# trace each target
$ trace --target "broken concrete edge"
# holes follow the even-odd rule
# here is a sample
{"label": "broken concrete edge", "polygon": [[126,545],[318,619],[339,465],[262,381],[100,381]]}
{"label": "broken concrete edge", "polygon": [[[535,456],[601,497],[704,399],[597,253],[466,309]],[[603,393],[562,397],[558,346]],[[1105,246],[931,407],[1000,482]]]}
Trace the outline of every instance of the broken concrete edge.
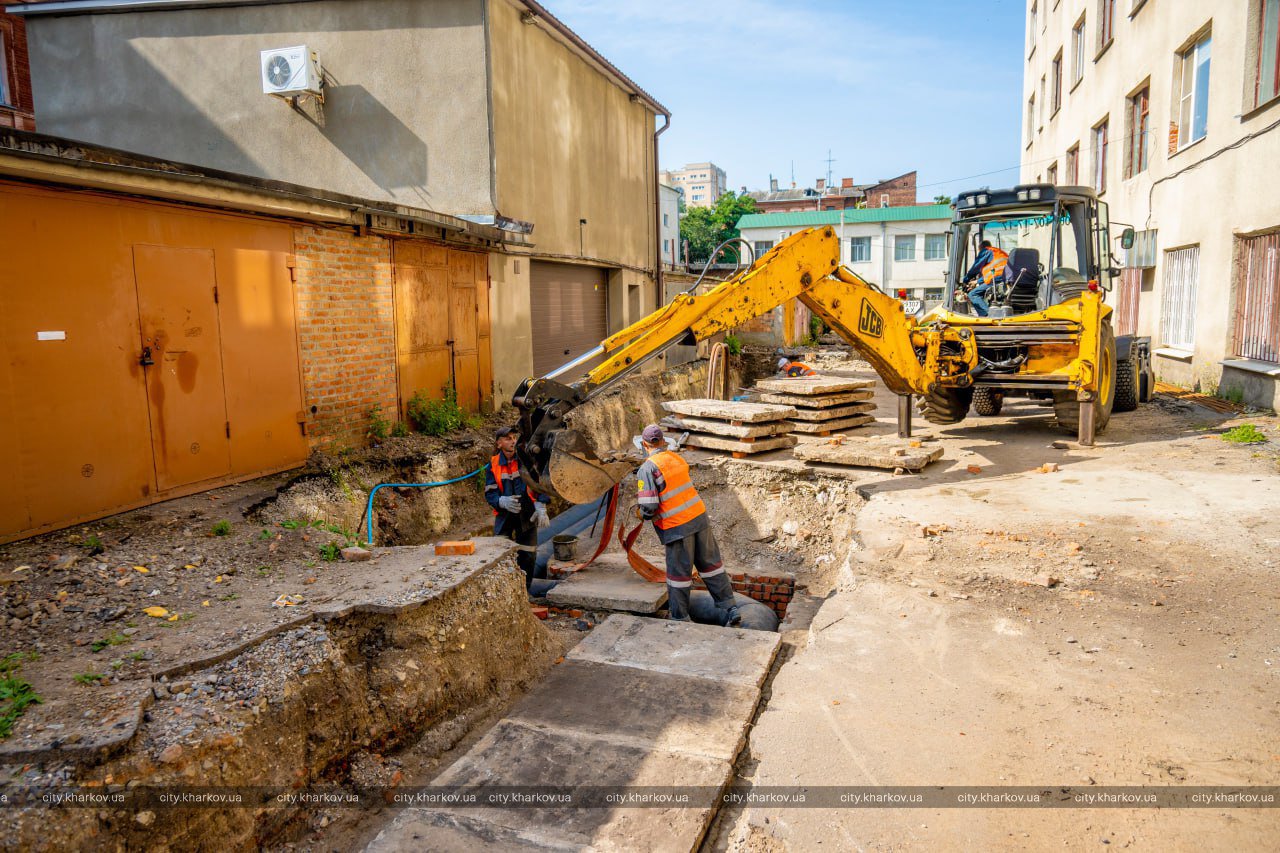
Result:
{"label": "broken concrete edge", "polygon": [[136,712],[129,728],[117,736],[87,744],[72,744],[49,747],[23,748],[0,743],[0,764],[9,763],[20,764],[59,760],[72,761],[86,767],[102,763],[123,753],[136,737],[145,713],[155,700],[155,689],[162,679],[173,679],[216,666],[243,655],[278,635],[310,623],[328,624],[360,615],[384,615],[400,618],[453,591],[457,585],[509,558],[516,550],[513,545],[504,549],[493,558],[470,568],[454,583],[398,605],[377,604],[365,602],[349,604],[326,610],[318,610],[274,625],[232,646],[208,656],[186,661],[152,673],[150,680],[139,681]]}

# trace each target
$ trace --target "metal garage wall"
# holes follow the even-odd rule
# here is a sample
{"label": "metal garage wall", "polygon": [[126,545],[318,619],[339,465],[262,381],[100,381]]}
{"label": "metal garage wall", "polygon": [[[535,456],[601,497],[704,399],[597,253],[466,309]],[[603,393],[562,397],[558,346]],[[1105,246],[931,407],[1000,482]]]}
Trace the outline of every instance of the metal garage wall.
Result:
{"label": "metal garage wall", "polygon": [[9,247],[0,272],[0,458],[7,481],[0,503],[0,542],[302,463],[308,450],[300,425],[302,402],[289,258],[292,250],[292,228],[261,219],[202,213],[175,206],[0,183],[0,228]]}
{"label": "metal garage wall", "polygon": [[[596,347],[608,335],[607,326],[606,277],[605,270],[595,267],[535,261],[531,265],[531,325],[533,336],[533,367],[535,375],[541,376],[577,356]],[[562,381],[577,378],[565,375]],[[583,367],[589,370],[593,362]]]}

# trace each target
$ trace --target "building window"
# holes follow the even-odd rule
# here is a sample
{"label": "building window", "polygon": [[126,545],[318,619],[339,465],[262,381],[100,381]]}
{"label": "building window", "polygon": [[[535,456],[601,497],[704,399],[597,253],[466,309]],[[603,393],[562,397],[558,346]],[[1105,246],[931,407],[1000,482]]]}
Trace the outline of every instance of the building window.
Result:
{"label": "building window", "polygon": [[947,257],[947,234],[927,234],[925,238],[924,260],[929,261],[945,260]]}
{"label": "building window", "polygon": [[1066,183],[1069,185],[1079,185],[1079,145],[1077,144],[1068,149],[1066,153]]}
{"label": "building window", "polygon": [[702,194],[693,194],[691,200],[695,202],[704,200],[705,196]]}
{"label": "building window", "polygon": [[1026,145],[1031,146],[1035,128],[1035,99],[1034,92],[1027,102],[1026,123],[1026,130],[1027,136]]}
{"label": "building window", "polygon": [[1033,0],[1030,7],[1028,18],[1028,47],[1027,54],[1029,58],[1034,53],[1036,45],[1037,24],[1038,12],[1038,0]]}
{"label": "building window", "polygon": [[1254,107],[1264,104],[1280,95],[1280,0],[1262,0],[1259,10],[1258,25],[1258,63],[1255,70]]}
{"label": "building window", "polygon": [[902,262],[909,261],[914,261],[916,256],[916,235],[896,235],[894,246],[894,260]]}
{"label": "building window", "polygon": [[849,246],[850,262],[855,263],[870,262],[871,258],[871,237],[854,237],[849,239]]}
{"label": "building window", "polygon": [[1039,115],[1038,130],[1042,130],[1045,118],[1045,111],[1047,102],[1046,93],[1046,77],[1042,75],[1040,82],[1039,97],[1040,111]]}
{"label": "building window", "polygon": [[1115,0],[1099,0],[1099,22],[1097,50],[1100,54],[1112,41],[1114,36]]}
{"label": "building window", "polygon": [[944,288],[926,288],[923,292],[923,297],[926,302],[940,302],[944,299],[945,293]]}
{"label": "building window", "polygon": [[1194,328],[1198,274],[1199,246],[1166,252],[1164,270],[1164,290],[1162,300],[1161,325],[1161,341],[1163,345],[1189,351],[1194,349]]}
{"label": "building window", "polygon": [[1179,150],[1205,137],[1207,130],[1207,116],[1210,63],[1211,35],[1207,34],[1180,55],[1180,93],[1178,107],[1177,145]]}
{"label": "building window", "polygon": [[1237,245],[1236,319],[1234,329],[1234,355],[1275,363],[1280,363],[1280,315],[1276,312],[1280,303],[1280,232],[1266,235],[1239,239]]}
{"label": "building window", "polygon": [[1084,73],[1085,63],[1085,19],[1083,15],[1072,30],[1072,75],[1071,79],[1073,87],[1081,81]]}
{"label": "building window", "polygon": [[1063,54],[1061,49],[1053,60],[1051,72],[1052,98],[1051,117],[1057,113],[1061,107],[1062,97],[1062,72]]}
{"label": "building window", "polygon": [[763,240],[759,241],[754,241],[752,245],[756,259],[760,258],[770,250],[772,249],[775,244],[773,241],[768,241]]}
{"label": "building window", "polygon": [[1105,192],[1107,179],[1108,129],[1109,121],[1105,120],[1093,128],[1093,158],[1092,185],[1096,192],[1101,193]]}
{"label": "building window", "polygon": [[1125,177],[1130,178],[1146,170],[1148,165],[1149,107],[1149,87],[1145,87],[1129,99],[1126,123]]}
{"label": "building window", "polygon": [[667,213],[663,213],[663,227],[669,227],[669,216]]}
{"label": "building window", "polygon": [[1046,180],[1048,183],[1056,185],[1058,182],[1058,166],[1056,162],[1048,167],[1046,171]]}
{"label": "building window", "polygon": [[11,95],[11,90],[8,78],[8,62],[6,34],[0,30],[0,104],[7,105],[13,105],[13,101]]}

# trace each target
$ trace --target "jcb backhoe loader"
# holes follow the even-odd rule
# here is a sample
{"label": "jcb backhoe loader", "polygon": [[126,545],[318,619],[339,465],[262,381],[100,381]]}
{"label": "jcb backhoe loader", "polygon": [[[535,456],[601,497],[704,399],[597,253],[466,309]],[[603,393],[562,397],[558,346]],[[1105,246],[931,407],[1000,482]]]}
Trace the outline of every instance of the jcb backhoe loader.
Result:
{"label": "jcb backhoe loader", "polygon": [[[783,240],[743,272],[704,294],[686,293],[543,378],[525,380],[512,399],[521,413],[521,442],[517,450],[527,484],[575,503],[593,500],[628,473],[633,463],[593,447],[588,438],[567,426],[566,415],[672,344],[701,342],[797,298],[871,364],[889,390],[899,395],[899,433],[909,435],[913,396],[924,418],[933,424],[957,424],[974,405],[979,414],[996,414],[1006,396],[1028,396],[1052,403],[1058,423],[1088,446],[1106,426],[1114,406],[1131,410],[1151,386],[1147,339],[1116,338],[1104,296],[1113,276],[1107,208],[1089,188],[1031,184],[1000,191],[980,190],[959,195],[950,235],[950,259],[945,302],[926,315],[920,302],[896,299],[841,265],[838,238],[833,227],[809,229]],[[985,239],[1009,254],[1005,271],[986,294],[990,313],[982,317],[965,296],[961,281]],[[595,359],[603,359],[579,380],[566,385],[556,379]],[[1124,245],[1131,245],[1132,229],[1125,230]]]}

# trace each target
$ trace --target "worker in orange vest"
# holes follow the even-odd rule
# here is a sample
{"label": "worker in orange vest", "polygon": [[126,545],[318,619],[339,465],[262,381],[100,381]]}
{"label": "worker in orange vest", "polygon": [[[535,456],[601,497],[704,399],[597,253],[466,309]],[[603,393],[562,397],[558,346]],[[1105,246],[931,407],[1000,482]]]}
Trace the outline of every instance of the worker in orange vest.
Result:
{"label": "worker in orange vest", "polygon": [[677,454],[668,449],[661,427],[655,424],[644,427],[641,437],[642,446],[648,457],[638,470],[638,517],[651,520],[665,549],[669,612],[671,620],[690,621],[689,604],[693,571],[695,567],[719,609],[727,612],[727,625],[736,626],[741,622],[731,583],[725,572],[721,555],[710,527],[705,506],[690,478],[688,464]]}
{"label": "worker in orange vest", "polygon": [[526,578],[526,590],[530,590],[534,577],[546,577],[545,566],[539,574],[536,564],[537,530],[550,524],[548,510],[549,496],[536,495],[523,484],[515,451],[518,434],[514,428],[503,426],[495,431],[496,451],[486,472],[485,497],[494,512],[494,535],[510,537],[519,547],[516,559]]}
{"label": "worker in orange vest", "polygon": [[1003,276],[1008,262],[1008,254],[989,240],[983,240],[980,245],[981,250],[974,264],[966,274],[961,283],[966,285],[980,275],[983,283],[967,293],[967,298],[973,306],[977,316],[988,316],[990,306],[984,296],[999,278]]}
{"label": "worker in orange vest", "polygon": [[777,366],[777,371],[783,378],[806,378],[818,376],[817,372],[809,366],[801,362],[796,361],[792,361],[785,357],[780,357]]}

